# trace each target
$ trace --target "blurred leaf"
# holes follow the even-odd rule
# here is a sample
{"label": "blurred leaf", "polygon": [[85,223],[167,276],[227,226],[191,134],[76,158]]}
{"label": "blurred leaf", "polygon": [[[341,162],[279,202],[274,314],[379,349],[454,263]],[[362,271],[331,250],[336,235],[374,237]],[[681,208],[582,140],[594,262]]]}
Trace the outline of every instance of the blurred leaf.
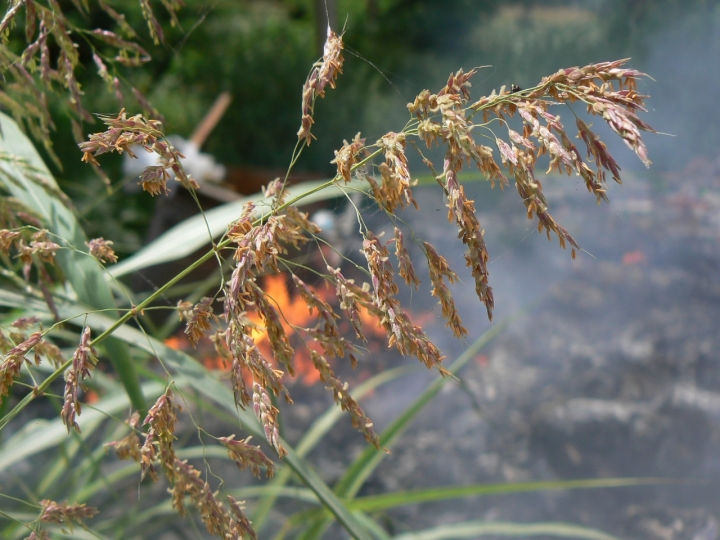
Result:
{"label": "blurred leaf", "polygon": [[[123,325],[113,333],[116,337],[160,359],[165,366],[174,372],[174,383],[180,388],[187,387],[192,388],[208,399],[216,403],[236,416],[241,427],[249,433],[261,440],[265,439],[264,433],[255,416],[249,411],[237,408],[231,389],[190,356],[183,352],[169,348],[161,342],[128,325]],[[360,526],[345,505],[328,487],[317,474],[295,451],[286,441],[281,442],[289,454],[283,459],[354,538],[363,539],[370,538],[364,528]],[[93,312],[88,307],[81,304],[57,299],[56,304],[61,316],[71,321],[82,318],[84,324],[97,331],[103,331],[111,327],[115,321],[103,314]],[[0,305],[11,307],[22,307],[34,310],[40,314],[47,313],[47,307],[38,299],[8,291],[0,290]]]}
{"label": "blurred leaf", "polygon": [[[345,413],[338,406],[332,405],[311,424],[295,449],[299,457],[305,457],[332,428]],[[358,401],[377,388],[407,373],[421,369],[421,366],[402,366],[384,371],[372,377],[356,387],[350,394]],[[276,496],[275,491],[269,491],[257,505],[252,516],[252,521],[257,532],[261,532],[264,521],[275,502]],[[277,473],[270,483],[271,486],[278,487],[284,485],[290,478],[291,470],[284,468]]]}
{"label": "blurred leaf", "polygon": [[[229,224],[238,219],[245,205],[251,201],[257,205],[254,216],[258,218],[268,215],[270,208],[270,201],[261,194],[256,194],[223,205],[188,218],[163,234],[132,256],[107,269],[110,275],[116,278],[147,267],[176,260],[190,255],[210,244],[210,235],[215,239],[225,233]],[[363,182],[355,181],[341,187],[334,185],[326,186],[327,181],[311,181],[288,187],[288,201],[302,196],[297,205],[303,205],[325,200],[342,197],[346,191],[357,190],[367,184]]]}
{"label": "blurred leaf", "polygon": [[[350,466],[334,488],[335,493],[342,498],[353,498],[368,477],[385,457],[385,452],[378,451],[373,447],[368,446],[363,452]],[[389,450],[424,407],[435,397],[442,387],[452,377],[439,377],[380,434],[380,446]],[[510,322],[507,318],[476,339],[447,369],[454,376],[478,351],[502,332]],[[329,519],[323,518],[313,522],[301,537],[304,540],[316,539],[320,538],[329,524]]]}
{"label": "blurred leaf", "polygon": [[[30,141],[11,118],[0,112],[0,151],[10,155],[5,159],[0,159],[0,180],[11,194],[43,218],[53,236],[52,240],[65,248],[57,251],[56,260],[81,302],[98,309],[109,310],[108,315],[116,315],[114,299],[105,280],[103,267],[87,253],[85,243],[87,239],[74,214],[59,198],[60,189]],[[139,410],[144,410],[144,402],[138,377],[126,346],[111,337],[105,344],[108,355],[122,381],[134,407]],[[32,178],[31,172],[40,178],[45,186]],[[14,158],[20,158],[15,162],[10,160]]]}
{"label": "blurred leaf", "polygon": [[617,537],[607,534],[597,530],[571,524],[551,522],[526,524],[506,522],[470,521],[429,529],[401,534],[393,537],[394,540],[445,540],[469,538],[475,538],[488,535],[517,537],[538,536],[545,536],[567,538],[575,538],[589,540],[621,540]]}
{"label": "blurred leaf", "polygon": [[435,488],[401,491],[358,498],[347,503],[350,510],[370,512],[413,504],[476,496],[507,494],[512,493],[525,493],[539,491],[610,488],[665,485],[678,483],[678,480],[658,478],[608,478],[604,479],[560,480],[512,483],[482,484],[454,486],[444,486]]}
{"label": "blurred leaf", "polygon": [[[68,439],[68,429],[60,418],[53,420],[36,419],[29,423],[0,445],[0,472],[5,470],[19,462],[56,445]],[[128,410],[131,405],[125,393],[106,396],[92,406],[86,405],[81,415],[76,418],[82,430],[81,436],[88,436],[104,420],[109,416],[118,415]],[[164,390],[164,386],[155,382],[142,384],[142,391],[150,399],[157,398]]]}

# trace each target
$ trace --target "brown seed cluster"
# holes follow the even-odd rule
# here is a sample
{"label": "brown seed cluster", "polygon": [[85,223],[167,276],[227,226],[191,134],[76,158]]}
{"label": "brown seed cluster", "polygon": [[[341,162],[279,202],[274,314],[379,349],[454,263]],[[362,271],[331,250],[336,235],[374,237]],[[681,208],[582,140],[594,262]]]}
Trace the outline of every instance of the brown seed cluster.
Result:
{"label": "brown seed cluster", "polygon": [[[75,117],[70,120],[80,129],[75,118],[82,122],[94,123],[94,118],[84,107],[82,102],[84,93],[74,73],[82,64],[74,36],[85,35],[84,45],[90,47],[98,75],[116,96],[121,106],[124,101],[120,79],[114,75],[117,66],[136,67],[143,65],[151,59],[147,51],[135,41],[137,34],[126,21],[124,15],[116,11],[103,0],[98,0],[98,5],[120,28],[126,39],[112,31],[99,28],[91,29],[76,25],[91,19],[86,2],[74,2],[75,8],[80,11],[79,17],[66,16],[68,9],[56,0],[41,2],[34,0],[11,2],[0,24],[0,70],[6,84],[0,95],[3,103],[17,118],[21,118],[35,138],[42,141],[55,162],[60,163],[52,149],[50,134],[55,127],[49,110],[48,95],[54,92],[67,92],[67,102]],[[157,43],[163,41],[162,30],[148,0],[141,0],[141,6],[153,39]],[[181,0],[162,0],[173,24],[177,23],[177,12],[183,4]],[[22,38],[28,43],[18,55],[11,43],[18,43]],[[24,36],[16,35],[15,27],[24,28]],[[16,24],[24,12],[24,24]],[[154,111],[152,107],[147,107],[138,99],[146,111]]]}
{"label": "brown seed cluster", "polygon": [[83,520],[92,519],[99,511],[95,508],[86,506],[85,504],[77,504],[59,503],[46,499],[40,502],[42,510],[39,519],[40,522],[62,524],[72,530],[73,525],[83,525]]}
{"label": "brown seed cluster", "polygon": [[79,399],[79,389],[87,390],[82,381],[91,378],[91,370],[97,362],[97,353],[90,343],[90,337],[91,333],[90,328],[86,328],[82,331],[80,344],[73,356],[71,366],[65,371],[65,379],[66,383],[64,393],[64,403],[61,412],[61,416],[69,431],[73,428],[79,433],[80,428],[76,421],[76,416],[80,416],[82,408]]}
{"label": "brown seed cluster", "polygon": [[261,468],[266,468],[266,477],[271,478],[274,472],[274,462],[264,454],[259,446],[254,446],[249,443],[251,437],[238,441],[234,440],[234,435],[227,437],[219,437],[219,442],[225,446],[228,451],[228,455],[231,460],[235,462],[240,470],[249,469],[255,477],[261,478]]}
{"label": "brown seed cluster", "polygon": [[89,253],[99,261],[104,264],[108,262],[112,263],[116,263],[118,259],[112,248],[113,242],[100,237],[99,238],[93,239],[86,243],[89,249]]}
{"label": "brown seed cluster", "polygon": [[114,448],[119,459],[124,460],[132,460],[136,462],[140,462],[142,458],[142,454],[140,440],[137,434],[139,428],[140,418],[139,412],[135,411],[131,415],[126,424],[130,427],[130,432],[122,439],[105,444],[105,447]]}
{"label": "brown seed cluster", "polygon": [[382,180],[380,186],[371,175],[367,177],[373,192],[374,197],[378,204],[388,212],[393,213],[396,209],[405,207],[412,204],[417,210],[418,206],[412,195],[411,187],[413,183],[409,171],[407,158],[405,154],[405,143],[406,137],[405,133],[398,133],[390,132],[377,141],[376,146],[383,151],[385,159],[378,167]]}
{"label": "brown seed cluster", "polygon": [[184,500],[185,496],[189,496],[197,509],[209,533],[230,540],[241,540],[246,537],[256,540],[257,536],[251,525],[244,511],[242,504],[231,497],[227,497],[230,508],[229,512],[218,496],[218,492],[213,492],[209,484],[200,478],[201,473],[186,461],[175,460],[172,476],[176,479],[171,490],[173,506],[181,515],[185,515],[186,511]]}
{"label": "brown seed cluster", "polygon": [[212,328],[211,322],[218,322],[218,317],[214,315],[212,306],[213,298],[204,297],[195,305],[189,302],[179,301],[177,305],[178,314],[181,321],[186,320],[187,322],[185,332],[192,344],[195,345],[203,338],[211,332]]}
{"label": "brown seed cluster", "polygon": [[360,139],[360,133],[357,133],[354,139],[349,143],[345,140],[343,147],[339,150],[335,150],[335,158],[331,163],[337,165],[338,176],[342,177],[345,183],[350,183],[353,167],[359,162],[358,158],[365,146],[365,139]]}
{"label": "brown seed cluster", "polygon": [[[7,396],[14,381],[19,375],[24,361],[26,361],[26,356],[40,341],[42,337],[42,332],[35,332],[25,340],[13,347],[7,352],[3,361],[0,365],[0,396]],[[39,363],[39,357],[36,355],[36,363]]]}
{"label": "brown seed cluster", "polygon": [[314,365],[320,376],[321,381],[332,391],[335,402],[340,405],[342,410],[350,413],[352,426],[361,431],[368,443],[373,444],[376,448],[380,449],[380,439],[373,429],[373,423],[367,416],[355,399],[350,395],[348,383],[343,383],[338,379],[325,358],[316,351],[311,351],[311,357]]}
{"label": "brown seed cluster", "polygon": [[173,147],[165,138],[161,130],[162,126],[158,120],[148,120],[140,114],[128,118],[124,108],[117,117],[100,116],[101,120],[109,127],[105,132],[90,134],[89,140],[78,144],[83,154],[83,161],[99,166],[95,157],[108,152],[127,153],[132,157],[136,157],[131,147],[139,146],[149,153],[155,153],[158,157],[158,164],[146,167],[140,176],[140,186],[153,196],[163,193],[170,193],[167,184],[172,175],[188,190],[199,190],[199,185],[185,170],[180,159],[185,157]]}
{"label": "brown seed cluster", "polygon": [[344,59],[342,55],[343,44],[342,37],[333,32],[328,25],[322,61],[315,65],[303,86],[302,97],[302,115],[301,126],[297,134],[299,140],[303,140],[309,145],[314,137],[311,133],[311,128],[314,123],[313,116],[315,98],[324,96],[324,90],[327,85],[334,89],[337,76],[342,73]]}
{"label": "brown seed cluster", "polygon": [[160,461],[163,465],[169,480],[174,481],[175,464],[176,460],[174,448],[175,430],[177,419],[177,409],[172,392],[169,387],[164,394],[160,397],[149,411],[142,424],[149,427],[145,437],[145,441],[140,451],[141,457],[141,469],[143,478],[148,474],[155,481],[159,477],[154,467],[155,462]]}

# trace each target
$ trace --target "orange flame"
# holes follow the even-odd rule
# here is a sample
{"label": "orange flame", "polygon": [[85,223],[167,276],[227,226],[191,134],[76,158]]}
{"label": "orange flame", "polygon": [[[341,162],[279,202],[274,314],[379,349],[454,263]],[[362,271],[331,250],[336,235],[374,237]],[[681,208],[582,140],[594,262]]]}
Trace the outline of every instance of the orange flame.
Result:
{"label": "orange flame", "polygon": [[[293,296],[288,288],[285,274],[265,276],[262,288],[280,313],[282,325],[289,339],[298,333],[297,328],[312,327],[316,322],[317,314],[309,309],[300,296]],[[320,345],[313,341],[292,340],[295,350],[294,365],[297,379],[306,385],[311,385],[319,381],[320,377],[313,364],[309,350],[322,351]],[[263,325],[263,320],[256,311],[247,312],[247,317],[255,326],[251,335],[262,355],[269,359],[273,357],[267,331]],[[205,367],[212,370],[226,370],[230,367],[222,358],[206,350],[209,346],[209,339],[203,339],[198,345]],[[362,309],[359,315],[367,335],[384,337],[385,333],[375,316]],[[184,333],[166,338],[165,343],[168,347],[178,350],[187,350],[192,347]],[[331,305],[337,305],[336,292],[328,287],[312,288],[320,298]],[[342,319],[338,321],[339,331],[344,335],[351,335],[353,329],[347,320]],[[371,351],[377,351],[381,348],[379,343],[374,341],[368,344]]]}

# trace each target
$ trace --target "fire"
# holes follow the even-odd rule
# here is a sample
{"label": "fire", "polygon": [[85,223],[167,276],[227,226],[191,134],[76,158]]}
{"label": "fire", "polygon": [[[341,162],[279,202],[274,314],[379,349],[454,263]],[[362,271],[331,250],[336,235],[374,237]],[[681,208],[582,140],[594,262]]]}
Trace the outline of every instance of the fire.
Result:
{"label": "fire", "polygon": [[[320,377],[313,364],[309,350],[322,351],[320,345],[311,340],[293,339],[298,333],[298,329],[315,326],[317,319],[317,313],[311,311],[299,295],[292,295],[287,285],[287,275],[281,274],[266,276],[263,281],[262,288],[281,315],[283,327],[295,350],[294,363],[296,378],[306,385],[311,385],[319,381]],[[269,359],[273,358],[270,342],[262,320],[257,312],[251,311],[246,316],[255,326],[252,330],[252,337],[262,354]],[[227,370],[230,366],[213,352],[207,351],[209,340],[205,339],[198,344],[206,368],[213,370]],[[367,336],[385,337],[385,333],[375,316],[363,310],[359,315]],[[166,346],[179,350],[188,350],[192,345],[183,333],[165,339]],[[328,287],[313,287],[314,292],[324,301],[332,305],[337,305],[336,292]],[[342,319],[338,321],[339,331],[348,337],[353,331],[348,321]],[[378,343],[370,343],[370,349],[379,350]]]}

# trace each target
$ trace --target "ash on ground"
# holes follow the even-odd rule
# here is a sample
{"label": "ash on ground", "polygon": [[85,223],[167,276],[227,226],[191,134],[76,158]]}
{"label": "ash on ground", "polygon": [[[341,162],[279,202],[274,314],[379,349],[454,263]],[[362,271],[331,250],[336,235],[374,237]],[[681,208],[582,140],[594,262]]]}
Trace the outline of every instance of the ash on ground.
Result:
{"label": "ash on ground", "polygon": [[[398,490],[460,484],[613,477],[653,477],[669,479],[667,485],[606,489],[553,491],[462,499],[395,509],[380,519],[391,534],[467,520],[483,519],[521,522],[562,521],[593,527],[623,538],[713,540],[720,535],[720,275],[720,163],[696,162],[693,168],[676,177],[628,178],[625,185],[610,191],[610,205],[595,206],[591,196],[572,179],[553,179],[544,183],[553,216],[574,235],[585,251],[575,260],[535,231],[512,187],[500,197],[480,187],[467,187],[477,204],[491,254],[491,282],[496,294],[496,321],[522,313],[514,323],[463,370],[460,383],[448,382],[436,400],[427,407],[363,488],[359,496]],[[419,237],[430,240],[466,282],[453,289],[470,335],[466,344],[454,342],[438,323],[427,327],[450,361],[489,326],[482,306],[472,297],[472,279],[463,272],[462,246],[448,242],[455,234],[436,189],[416,191],[423,213],[404,215]],[[423,373],[381,389],[362,403],[380,429],[419,394],[434,375]],[[364,445],[343,422],[311,456],[326,481],[335,481]],[[381,369],[409,360],[381,351],[366,360],[368,368]],[[417,315],[440,309],[416,293],[406,298]]]}

